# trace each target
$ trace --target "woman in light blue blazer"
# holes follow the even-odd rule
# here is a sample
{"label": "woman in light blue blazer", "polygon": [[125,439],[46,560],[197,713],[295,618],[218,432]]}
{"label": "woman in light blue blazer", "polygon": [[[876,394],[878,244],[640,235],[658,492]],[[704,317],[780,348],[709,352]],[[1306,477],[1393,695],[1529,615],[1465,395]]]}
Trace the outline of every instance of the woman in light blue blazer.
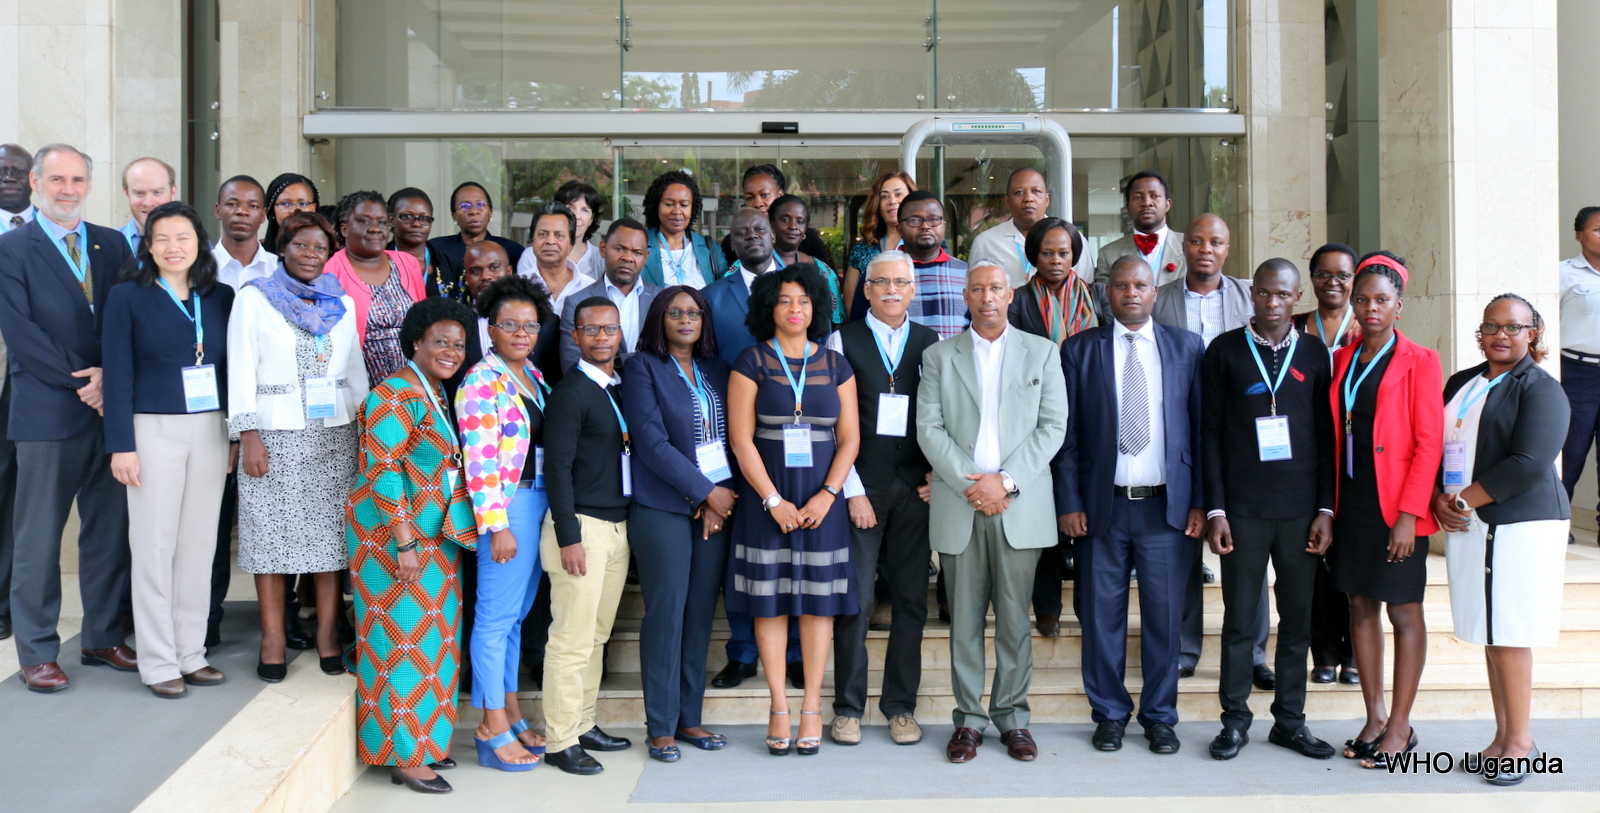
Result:
{"label": "woman in light blue blazer", "polygon": [[702,200],[697,184],[689,174],[675,170],[658,176],[646,192],[643,203],[650,250],[642,274],[644,282],[662,288],[679,284],[699,290],[722,276],[727,272],[726,261],[720,249],[704,236],[690,230],[701,214]]}

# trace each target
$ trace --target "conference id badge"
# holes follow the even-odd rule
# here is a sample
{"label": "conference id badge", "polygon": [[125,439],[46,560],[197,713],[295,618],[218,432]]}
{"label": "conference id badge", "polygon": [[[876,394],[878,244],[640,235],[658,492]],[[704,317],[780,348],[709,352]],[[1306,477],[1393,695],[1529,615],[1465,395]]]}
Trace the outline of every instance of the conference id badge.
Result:
{"label": "conference id badge", "polygon": [[906,437],[910,398],[906,395],[882,393],[879,397],[877,419],[876,434],[880,436]]}
{"label": "conference id badge", "polygon": [[215,365],[207,364],[182,368],[182,377],[187,413],[194,413],[218,410],[220,405]]}
{"label": "conference id badge", "polygon": [[1288,417],[1283,415],[1274,417],[1257,417],[1256,422],[1259,460],[1265,462],[1289,460],[1292,456]]}
{"label": "conference id badge", "polygon": [[1443,487],[1463,487],[1467,485],[1465,441],[1453,440],[1444,442],[1443,477]]}
{"label": "conference id badge", "polygon": [[543,445],[538,445],[534,447],[534,488],[541,490],[545,489],[544,467],[545,459],[545,451]]}
{"label": "conference id badge", "polygon": [[337,396],[336,378],[328,377],[307,377],[304,385],[306,415],[306,419],[323,419],[332,418],[336,416]]}
{"label": "conference id badge", "polygon": [[697,462],[700,472],[712,482],[717,483],[731,479],[731,469],[724,444],[720,440],[703,444],[696,447]]}
{"label": "conference id badge", "polygon": [[785,465],[789,468],[810,468],[813,464],[812,455],[811,432],[809,425],[805,424],[784,425],[783,434]]}
{"label": "conference id badge", "polygon": [[620,466],[622,485],[622,495],[625,497],[632,497],[631,455],[624,451],[621,455],[621,466]]}
{"label": "conference id badge", "polygon": [[446,497],[453,495],[459,482],[460,472],[454,464],[447,466],[446,473]]}

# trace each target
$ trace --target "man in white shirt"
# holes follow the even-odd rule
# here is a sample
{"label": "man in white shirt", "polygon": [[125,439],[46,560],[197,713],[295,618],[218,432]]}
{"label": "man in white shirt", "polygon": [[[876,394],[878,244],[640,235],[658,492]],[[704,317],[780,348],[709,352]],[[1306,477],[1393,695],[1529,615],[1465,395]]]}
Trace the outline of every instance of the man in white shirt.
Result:
{"label": "man in white shirt", "polygon": [[127,240],[131,249],[137,254],[148,215],[158,206],[177,199],[176,173],[173,167],[162,160],[152,157],[144,157],[135,160],[125,167],[122,177],[122,188],[128,202],[131,219],[119,230]]}
{"label": "man in white shirt", "polygon": [[561,362],[563,369],[570,370],[579,362],[580,354],[572,334],[575,324],[573,312],[577,304],[592,296],[608,297],[617,307],[624,340],[618,349],[617,367],[621,367],[634,350],[645,314],[659,289],[638,278],[648,256],[649,248],[645,227],[633,218],[620,218],[611,224],[604,239],[602,251],[606,261],[606,271],[603,278],[574,293],[565,303],[561,316]]}
{"label": "man in white shirt", "polygon": [[2,144],[0,148],[0,236],[29,222],[34,218],[35,211],[31,203],[31,189],[28,178],[32,165],[32,155],[20,146],[15,144]]}
{"label": "man in white shirt", "polygon": [[[1053,341],[1008,328],[1007,313],[1013,291],[1003,267],[990,261],[969,266],[963,296],[971,318],[969,329],[925,349],[917,400],[917,440],[931,467],[930,548],[939,553],[950,600],[950,643],[955,732],[946,749],[947,760],[961,764],[975,758],[989,723],[994,722],[1010,757],[1024,761],[1036,759],[1038,748],[1027,728],[1030,719],[1027,697],[1032,675],[1032,641],[1028,609],[1040,550],[1056,543],[1050,460],[1060,448],[1067,421],[1067,401],[1058,349]],[[989,707],[983,707],[985,664],[985,615],[993,605],[995,672]]]}
{"label": "man in white shirt", "polygon": [[1094,282],[1108,281],[1112,264],[1121,257],[1131,255],[1141,257],[1154,271],[1158,286],[1183,278],[1186,268],[1182,246],[1186,235],[1168,229],[1167,217],[1172,205],[1168,184],[1159,173],[1147,170],[1133,174],[1123,186],[1125,206],[1135,229],[1135,233],[1102,246],[1095,269]]}
{"label": "man in white shirt", "polygon": [[[1006,269],[1012,288],[1020,287],[1033,275],[1035,268],[1026,259],[1024,247],[1028,231],[1046,215],[1050,202],[1050,196],[1044,175],[1030,166],[1013,171],[1007,183],[1006,206],[1012,215],[1011,219],[982,232],[974,238],[969,255],[972,261],[988,260],[999,264]],[[1087,251],[1073,259],[1074,270],[1085,279],[1092,279],[1093,261]]]}
{"label": "man in white shirt", "polygon": [[223,183],[219,190],[215,213],[221,225],[221,240],[211,249],[217,264],[217,280],[237,289],[252,279],[270,277],[278,266],[278,256],[261,242],[258,235],[265,218],[265,192],[259,182],[247,175],[238,175]]}
{"label": "man in white shirt", "polygon": [[543,205],[534,215],[529,248],[517,262],[516,274],[543,287],[550,296],[552,308],[557,315],[563,311],[566,301],[577,292],[591,285],[596,280],[582,273],[568,257],[576,231],[576,217],[568,207],[554,201]]}
{"label": "man in white shirt", "polygon": [[1562,478],[1570,500],[1583,471],[1589,453],[1600,433],[1600,206],[1588,206],[1578,211],[1574,224],[1576,240],[1581,248],[1578,254],[1561,262],[1559,272],[1561,329],[1560,333],[1561,383],[1569,400],[1572,416],[1563,452]]}

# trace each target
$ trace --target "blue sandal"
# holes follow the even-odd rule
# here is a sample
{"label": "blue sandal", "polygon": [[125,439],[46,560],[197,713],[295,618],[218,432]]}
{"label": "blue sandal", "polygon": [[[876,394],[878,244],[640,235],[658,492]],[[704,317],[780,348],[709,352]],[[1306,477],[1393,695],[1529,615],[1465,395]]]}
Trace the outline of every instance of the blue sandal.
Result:
{"label": "blue sandal", "polygon": [[[510,732],[520,740],[520,734],[529,730],[529,725],[525,718],[520,718],[511,724]],[[524,748],[534,755],[542,755],[546,753],[546,746],[542,745],[538,746],[533,746],[523,743]]]}
{"label": "blue sandal", "polygon": [[525,772],[538,767],[540,760],[527,763],[510,763],[505,761],[496,753],[496,749],[514,743],[520,744],[514,731],[507,731],[486,741],[474,738],[479,766],[493,768],[507,772]]}

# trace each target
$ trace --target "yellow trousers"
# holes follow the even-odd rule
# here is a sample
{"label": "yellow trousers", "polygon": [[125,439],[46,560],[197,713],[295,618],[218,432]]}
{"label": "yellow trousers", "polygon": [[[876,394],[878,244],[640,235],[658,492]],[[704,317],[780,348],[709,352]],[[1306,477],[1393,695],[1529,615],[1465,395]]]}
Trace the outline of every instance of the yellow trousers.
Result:
{"label": "yellow trousers", "polygon": [[587,569],[584,576],[569,575],[561,565],[561,549],[557,543],[552,518],[547,513],[540,540],[541,562],[549,577],[552,620],[545,652],[542,702],[548,750],[561,751],[577,743],[579,736],[594,726],[605,645],[610,636],[625,583],[630,554],[625,521],[613,523],[578,514]]}

